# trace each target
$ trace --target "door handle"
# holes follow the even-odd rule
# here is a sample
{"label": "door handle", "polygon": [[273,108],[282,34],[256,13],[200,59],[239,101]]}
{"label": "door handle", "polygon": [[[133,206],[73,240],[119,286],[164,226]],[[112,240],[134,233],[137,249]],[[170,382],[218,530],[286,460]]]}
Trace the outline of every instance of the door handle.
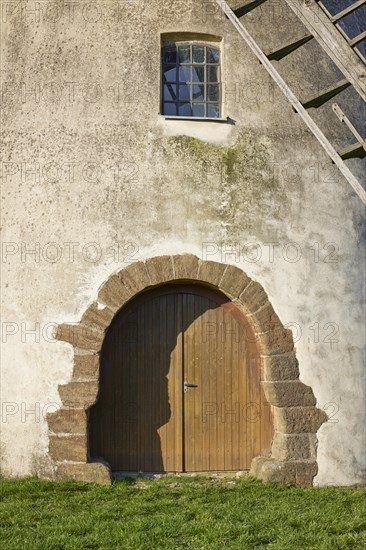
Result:
{"label": "door handle", "polygon": [[184,393],[187,393],[189,388],[197,388],[198,386],[194,384],[191,384],[185,381],[184,380],[183,390],[184,388]]}

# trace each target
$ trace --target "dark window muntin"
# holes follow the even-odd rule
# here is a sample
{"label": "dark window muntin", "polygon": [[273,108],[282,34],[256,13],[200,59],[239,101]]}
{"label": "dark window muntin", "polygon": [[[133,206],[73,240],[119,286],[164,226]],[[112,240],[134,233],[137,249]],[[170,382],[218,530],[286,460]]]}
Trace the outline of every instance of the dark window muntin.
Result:
{"label": "dark window muntin", "polygon": [[[161,56],[162,64],[161,113],[166,116],[174,116],[206,118],[220,118],[221,114],[221,52],[219,47],[210,43],[186,41],[163,43]],[[167,78],[167,71],[171,72]]]}

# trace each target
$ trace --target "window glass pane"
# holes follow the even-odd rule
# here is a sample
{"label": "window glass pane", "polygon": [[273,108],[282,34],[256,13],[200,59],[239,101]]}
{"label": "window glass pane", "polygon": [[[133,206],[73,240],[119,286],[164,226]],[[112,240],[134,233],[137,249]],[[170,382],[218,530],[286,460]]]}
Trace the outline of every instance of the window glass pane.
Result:
{"label": "window glass pane", "polygon": [[207,116],[209,117],[216,118],[220,116],[219,106],[218,104],[208,103],[207,106]]}
{"label": "window glass pane", "polygon": [[179,67],[179,81],[185,83],[190,81],[190,67],[188,66],[186,67]]}
{"label": "window glass pane", "polygon": [[176,85],[170,84],[168,85],[164,85],[163,93],[163,97],[164,101],[173,101],[177,99],[176,95],[177,93],[177,89]]}
{"label": "window glass pane", "polygon": [[163,78],[164,82],[168,82],[171,81],[175,82],[176,81],[177,73],[176,66],[170,67],[172,66],[167,66],[163,68]]}
{"label": "window glass pane", "polygon": [[192,68],[192,81],[195,82],[204,82],[204,67],[200,67],[194,66]]}
{"label": "window glass pane", "polygon": [[177,115],[176,103],[164,103],[163,106],[163,114],[168,115]]}
{"label": "window glass pane", "polygon": [[205,62],[205,47],[203,46],[193,45],[193,63],[197,63],[201,64]]}
{"label": "window glass pane", "polygon": [[207,63],[214,63],[218,64],[220,60],[220,53],[219,49],[210,47],[207,47]]}
{"label": "window glass pane", "polygon": [[181,84],[179,87],[179,99],[189,101],[190,99],[190,86],[186,84]]}
{"label": "window glass pane", "polygon": [[182,103],[178,104],[178,114],[181,116],[192,116],[192,111],[190,103],[189,102],[187,103]]}
{"label": "window glass pane", "polygon": [[188,46],[179,46],[179,62],[182,64],[189,64],[190,62],[190,54],[191,48],[188,44]]}
{"label": "window glass pane", "polygon": [[192,106],[192,112],[193,116],[200,117],[204,117],[205,115],[205,104],[201,103],[193,103]]}
{"label": "window glass pane", "polygon": [[166,64],[176,64],[177,62],[177,49],[175,45],[173,46],[165,47],[163,51],[163,63]]}
{"label": "window glass pane", "polygon": [[203,101],[205,100],[204,93],[204,85],[193,85],[192,88],[192,99],[195,101]]}
{"label": "window glass pane", "polygon": [[221,77],[220,62],[220,49],[202,44],[187,43],[169,43],[162,47],[162,113],[169,116],[200,117],[216,118],[221,116],[220,109],[220,81]]}
{"label": "window glass pane", "polygon": [[218,101],[219,99],[219,85],[217,84],[211,84],[207,85],[207,100],[210,101]]}
{"label": "window glass pane", "polygon": [[207,66],[207,81],[210,82],[218,82],[219,80],[218,75],[219,77],[219,70],[218,66]]}

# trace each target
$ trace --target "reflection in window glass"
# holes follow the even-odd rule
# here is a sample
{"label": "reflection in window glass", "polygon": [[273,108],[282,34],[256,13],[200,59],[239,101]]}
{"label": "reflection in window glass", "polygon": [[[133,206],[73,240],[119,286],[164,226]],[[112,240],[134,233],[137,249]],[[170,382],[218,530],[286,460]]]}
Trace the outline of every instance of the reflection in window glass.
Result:
{"label": "reflection in window glass", "polygon": [[192,111],[190,103],[179,103],[178,106],[178,115],[181,116],[192,116]]}
{"label": "reflection in window glass", "polygon": [[202,103],[193,103],[192,106],[192,110],[193,116],[200,117],[204,117],[205,115],[205,105]]}
{"label": "reflection in window glass", "polygon": [[207,116],[215,118],[220,116],[219,110],[219,106],[217,104],[209,103],[207,106]]}
{"label": "reflection in window glass", "polygon": [[163,95],[164,101],[175,101],[177,97],[177,89],[176,85],[172,84],[166,84],[168,85],[164,85]]}
{"label": "reflection in window glass", "polygon": [[194,85],[192,88],[192,100],[197,101],[204,101],[205,97],[205,86],[203,85]]}
{"label": "reflection in window glass", "polygon": [[165,102],[165,114],[168,115],[176,116],[177,114],[177,112],[176,103]]}
{"label": "reflection in window glass", "polygon": [[199,67],[193,66],[192,69],[192,81],[195,82],[204,82],[205,80],[205,68],[203,67]]}
{"label": "reflection in window glass", "polygon": [[205,61],[205,47],[203,46],[192,46],[192,62],[196,64],[203,64]]}
{"label": "reflection in window glass", "polygon": [[202,44],[184,43],[174,44],[170,43],[162,47],[162,115],[212,118],[217,118],[221,117],[220,52],[219,48]]}
{"label": "reflection in window glass", "polygon": [[185,84],[183,84],[179,86],[179,100],[182,101],[182,100],[190,102],[190,89],[189,85]]}
{"label": "reflection in window glass", "polygon": [[191,51],[190,46],[179,46],[179,60],[180,64],[189,64],[191,59],[190,54],[191,56]]}

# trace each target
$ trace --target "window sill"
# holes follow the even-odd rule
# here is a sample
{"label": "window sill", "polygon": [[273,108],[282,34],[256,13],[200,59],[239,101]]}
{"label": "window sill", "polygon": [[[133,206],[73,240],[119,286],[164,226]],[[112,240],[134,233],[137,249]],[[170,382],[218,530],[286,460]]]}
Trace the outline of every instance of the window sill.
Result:
{"label": "window sill", "polygon": [[177,120],[192,121],[213,122],[231,124],[235,124],[235,120],[228,118],[230,117],[225,118],[211,117],[196,117],[190,116],[166,115],[162,115],[160,114],[159,116],[164,119],[167,120]]}

